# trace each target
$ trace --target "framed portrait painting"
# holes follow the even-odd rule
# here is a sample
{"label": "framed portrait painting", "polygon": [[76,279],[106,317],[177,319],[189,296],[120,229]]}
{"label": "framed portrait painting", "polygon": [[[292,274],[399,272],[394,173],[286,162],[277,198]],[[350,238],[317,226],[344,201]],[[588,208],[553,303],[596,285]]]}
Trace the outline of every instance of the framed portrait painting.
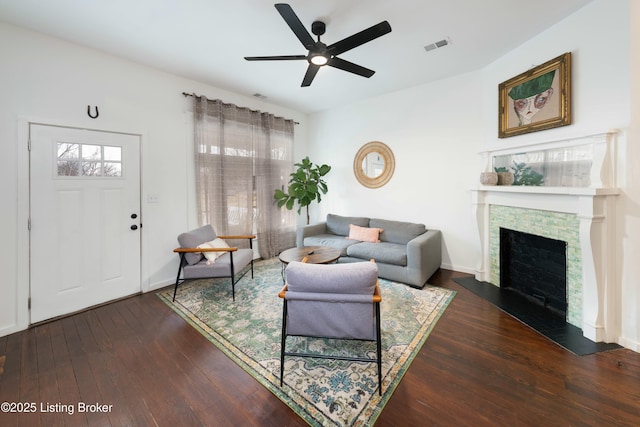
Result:
{"label": "framed portrait painting", "polygon": [[499,137],[502,138],[564,126],[571,124],[571,53],[568,52],[529,70],[504,82],[499,85]]}

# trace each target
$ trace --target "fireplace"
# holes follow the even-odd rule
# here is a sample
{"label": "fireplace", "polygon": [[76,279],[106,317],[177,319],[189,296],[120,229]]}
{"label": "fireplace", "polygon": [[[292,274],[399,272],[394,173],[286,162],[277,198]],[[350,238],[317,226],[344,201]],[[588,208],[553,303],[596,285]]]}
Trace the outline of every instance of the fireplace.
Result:
{"label": "fireplace", "polygon": [[531,303],[545,308],[547,315],[566,318],[567,312],[567,242],[537,235],[500,227],[500,286],[502,290],[514,292],[524,297]]}
{"label": "fireplace", "polygon": [[566,253],[566,322],[581,329],[584,336],[595,342],[616,342],[620,335],[619,301],[620,289],[620,280],[616,273],[616,263],[615,198],[620,192],[616,184],[617,175],[616,132],[609,132],[563,140],[495,147],[483,152],[487,165],[493,166],[494,157],[525,152],[551,151],[568,147],[589,146],[591,151],[591,165],[587,187],[505,186],[480,186],[472,189],[472,204],[478,227],[481,256],[476,271],[476,279],[501,288],[500,227],[567,242]]}

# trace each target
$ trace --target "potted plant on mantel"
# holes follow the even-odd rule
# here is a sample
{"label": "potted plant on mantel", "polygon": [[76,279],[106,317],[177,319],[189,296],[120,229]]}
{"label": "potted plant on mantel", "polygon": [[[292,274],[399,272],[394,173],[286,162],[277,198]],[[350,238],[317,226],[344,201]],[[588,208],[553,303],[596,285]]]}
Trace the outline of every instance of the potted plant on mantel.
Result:
{"label": "potted plant on mantel", "polygon": [[[498,174],[498,185],[510,185],[512,184],[516,186],[542,186],[544,183],[544,176],[534,170],[524,162],[518,163],[514,161],[511,168],[514,172],[509,172],[506,167],[496,167],[495,170]],[[508,182],[500,182],[504,180]],[[509,176],[505,176],[507,173]]]}
{"label": "potted plant on mantel", "polygon": [[321,194],[326,194],[328,190],[327,185],[323,178],[331,170],[331,166],[324,164],[319,166],[312,163],[309,159],[309,157],[305,157],[301,163],[295,163],[297,170],[290,174],[289,186],[287,190],[281,189],[276,189],[274,195],[278,207],[285,207],[289,210],[293,209],[295,202],[299,203],[297,211],[300,215],[302,207],[306,207],[306,213],[307,225],[310,221],[309,210],[309,206],[315,199],[319,204],[321,201]]}

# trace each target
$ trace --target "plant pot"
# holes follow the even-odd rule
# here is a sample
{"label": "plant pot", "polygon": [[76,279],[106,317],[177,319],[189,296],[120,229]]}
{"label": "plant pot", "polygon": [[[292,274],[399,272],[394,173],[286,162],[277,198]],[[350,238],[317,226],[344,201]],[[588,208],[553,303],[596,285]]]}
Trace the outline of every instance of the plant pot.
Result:
{"label": "plant pot", "polygon": [[498,181],[497,184],[500,185],[506,185],[504,186],[512,185],[514,181],[514,173],[510,172],[499,172],[497,173],[498,177]]}
{"label": "plant pot", "polygon": [[482,172],[480,175],[480,183],[483,185],[489,186],[493,186],[497,184],[498,182],[498,174],[495,172]]}

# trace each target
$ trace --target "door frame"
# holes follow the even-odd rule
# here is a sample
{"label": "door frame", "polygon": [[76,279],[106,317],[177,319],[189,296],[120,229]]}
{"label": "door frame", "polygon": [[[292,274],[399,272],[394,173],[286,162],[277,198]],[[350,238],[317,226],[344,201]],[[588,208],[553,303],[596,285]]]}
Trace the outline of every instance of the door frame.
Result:
{"label": "door frame", "polygon": [[[97,126],[83,122],[74,123],[67,120],[41,119],[21,116],[18,120],[18,133],[17,137],[18,149],[18,175],[17,184],[18,202],[16,232],[16,275],[17,281],[15,289],[15,320],[14,327],[9,328],[2,333],[11,333],[27,329],[30,325],[30,315],[29,300],[31,292],[30,285],[30,238],[29,221],[31,213],[30,199],[31,195],[30,180],[30,162],[29,145],[31,126],[36,125],[76,129],[101,132],[125,134],[139,137],[140,157],[140,219],[142,224],[146,211],[146,204],[142,203],[142,197],[144,188],[143,157],[145,150],[148,132],[137,129],[132,129],[127,125],[116,123],[107,123],[103,126]],[[140,251],[140,288],[143,293],[149,291],[148,274],[148,267],[146,261],[146,234],[141,226]]]}

